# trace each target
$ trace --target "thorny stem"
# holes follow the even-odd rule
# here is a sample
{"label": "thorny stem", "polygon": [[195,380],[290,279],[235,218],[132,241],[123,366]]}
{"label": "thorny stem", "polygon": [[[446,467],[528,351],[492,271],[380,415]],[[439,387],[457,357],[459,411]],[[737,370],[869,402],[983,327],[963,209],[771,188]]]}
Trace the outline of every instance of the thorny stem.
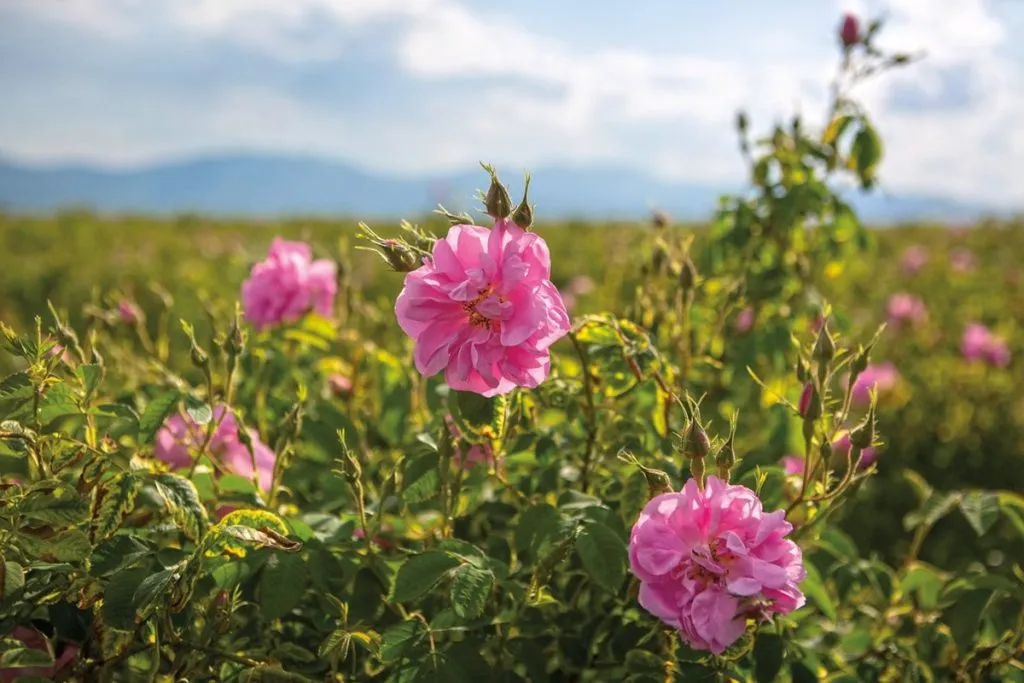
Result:
{"label": "thorny stem", "polygon": [[595,447],[597,436],[596,408],[594,402],[592,380],[590,373],[590,367],[589,354],[580,342],[576,333],[570,330],[569,337],[582,364],[581,372],[586,402],[586,421],[587,437],[580,479],[581,492],[586,492],[588,488],[591,464]]}

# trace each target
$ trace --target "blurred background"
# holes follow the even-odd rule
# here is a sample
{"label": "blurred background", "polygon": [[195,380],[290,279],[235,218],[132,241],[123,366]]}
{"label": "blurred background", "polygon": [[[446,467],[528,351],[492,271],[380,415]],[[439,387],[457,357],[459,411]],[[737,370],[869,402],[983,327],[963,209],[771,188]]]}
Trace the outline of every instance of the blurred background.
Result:
{"label": "blurred background", "polygon": [[[1008,0],[894,0],[883,2],[812,0],[677,2],[418,0],[0,0],[0,320],[23,330],[54,301],[77,324],[126,298],[152,313],[172,296],[176,317],[203,320],[211,300],[234,301],[240,284],[275,234],[309,240],[318,253],[338,258],[351,285],[382,317],[347,324],[392,329],[390,343],[402,348],[388,316],[401,278],[351,251],[357,219],[392,229],[402,217],[422,220],[440,202],[452,210],[475,209],[473,194],[487,182],[477,162],[494,163],[518,200],[522,171],[532,172],[531,200],[554,257],[553,278],[577,313],[623,309],[635,299],[637,246],[653,209],[668,211],[678,230],[702,234],[721,194],[743,192],[748,171],[733,128],[737,110],[745,110],[757,135],[801,112],[808,126],[823,127],[839,53],[837,31],[843,11],[887,18],[880,43],[924,58],[855,90],[886,142],[878,186],[871,192],[843,191],[875,234],[856,257],[822,265],[821,293],[836,307],[840,332],[866,340],[879,323],[896,318],[879,343],[875,357],[897,369],[880,407],[880,471],[845,526],[861,547],[894,558],[907,550],[902,518],[916,504],[902,469],[918,470],[938,491],[972,486],[1024,491],[1024,283],[1024,233],[1016,216],[1024,204],[1024,27],[1024,3]],[[946,567],[981,562],[1004,570],[1024,550],[1009,526],[979,548],[966,520],[944,518],[921,555]],[[966,355],[962,337],[977,322],[1005,345],[1007,363]],[[751,462],[776,463],[787,452],[750,437]],[[761,323],[753,310],[747,328]]]}

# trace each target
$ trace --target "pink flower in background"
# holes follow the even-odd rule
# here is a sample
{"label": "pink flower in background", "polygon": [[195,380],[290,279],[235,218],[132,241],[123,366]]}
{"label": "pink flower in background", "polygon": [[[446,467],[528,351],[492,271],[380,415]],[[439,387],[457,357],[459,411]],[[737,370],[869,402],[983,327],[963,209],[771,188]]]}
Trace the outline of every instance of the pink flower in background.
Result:
{"label": "pink flower in background", "polygon": [[858,19],[855,15],[847,13],[844,16],[839,33],[840,41],[844,47],[850,47],[860,42],[860,31]]}
{"label": "pink flower in background", "polygon": [[996,367],[1004,367],[1011,362],[1011,353],[1005,341],[995,335],[986,327],[978,323],[969,323],[965,329],[961,344],[961,352],[965,359],[972,361],[980,360]]}
{"label": "pink flower in background", "polygon": [[[486,444],[473,444],[469,449],[464,456],[461,448],[456,445],[453,456],[453,460],[456,466],[467,470],[472,468],[479,463],[490,464],[494,460],[492,448]],[[454,421],[451,415],[445,415],[445,422],[455,441],[459,441],[463,436]]]}
{"label": "pink flower in background", "polygon": [[[154,456],[170,465],[173,469],[183,469],[192,466],[194,454],[205,441],[208,425],[200,425],[189,417],[176,414],[169,417],[157,434],[154,449]],[[213,422],[220,422],[210,441],[207,451],[230,473],[250,479],[254,477],[252,458],[248,449],[238,437],[239,426],[233,414],[222,405],[213,409]],[[249,428],[260,488],[265,493],[270,493],[276,456],[270,448],[260,441],[258,433]]]}
{"label": "pink flower in background", "polygon": [[679,631],[681,638],[692,648],[720,654],[744,634],[748,618],[764,619],[775,613],[788,613],[802,606],[806,600],[797,585],[805,578],[801,549],[785,536],[793,529],[781,510],[765,514],[758,496],[746,487],[728,484],[710,475],[702,492],[693,478],[687,481],[681,492],[660,494],[648,502],[631,532],[629,551],[631,571],[640,580],[639,603],[645,610]]}
{"label": "pink flower in background", "polygon": [[567,312],[572,310],[575,308],[577,301],[575,295],[567,291],[559,290],[559,293],[562,298],[563,304]]}
{"label": "pink flower in background", "polygon": [[59,356],[62,361],[69,364],[72,360],[70,353],[63,345],[58,343],[51,347],[47,353],[49,357]]}
{"label": "pink flower in background", "polygon": [[330,391],[334,396],[341,397],[350,395],[353,387],[351,379],[339,373],[334,373],[327,377],[327,385]]}
{"label": "pink flower in background", "polygon": [[927,319],[927,310],[922,300],[913,294],[905,293],[896,293],[891,296],[887,304],[887,314],[889,323],[894,326],[919,323]]}
{"label": "pink flower in background", "polygon": [[[832,442],[832,452],[846,456],[849,452],[851,448],[850,435],[848,431],[845,431]],[[862,450],[859,461],[857,465],[860,469],[866,468],[876,461],[878,456],[877,448],[869,447]]]}
{"label": "pink flower in background", "polygon": [[578,296],[583,296],[593,292],[595,288],[595,283],[589,276],[583,275],[579,275],[572,278],[569,283],[567,288],[569,292]]}
{"label": "pink flower in background", "polygon": [[335,262],[325,259],[313,260],[310,247],[306,243],[286,241],[275,237],[270,247],[267,259],[254,265],[248,279],[242,284],[242,301],[246,319],[260,330],[277,324],[294,322],[311,311],[328,318],[332,313],[334,300],[337,292],[337,270]]}
{"label": "pink flower in background", "polygon": [[427,377],[444,370],[447,383],[454,390],[474,392],[488,397],[508,393],[517,386],[530,388],[538,386],[548,376],[550,368],[549,347],[569,331],[570,323],[562,297],[550,280],[550,256],[546,243],[535,233],[524,231],[509,220],[499,221],[493,229],[468,225],[453,225],[445,238],[436,241],[432,255],[423,266],[407,274],[395,308],[400,327],[415,340],[414,360],[418,370]]}
{"label": "pink flower in background", "polygon": [[950,255],[950,266],[953,271],[962,273],[970,271],[974,269],[976,261],[974,254],[970,250],[963,248],[957,248]]}
{"label": "pink flower in background", "polygon": [[899,380],[899,374],[894,364],[890,362],[876,364],[869,364],[856,378],[852,391],[852,401],[853,405],[865,406],[870,404],[870,390],[874,387],[880,397],[895,387]]}
{"label": "pink flower in background", "polygon": [[122,321],[128,325],[135,325],[141,320],[141,312],[135,304],[127,299],[121,299],[118,305],[118,313]]}
{"label": "pink flower in background", "polygon": [[741,310],[737,315],[734,324],[734,330],[740,334],[745,334],[751,330],[755,321],[755,315],[753,307],[748,307]]}
{"label": "pink flower in background", "polygon": [[[80,646],[72,643],[66,643],[56,653],[54,664],[49,667],[32,667],[4,668],[0,669],[0,681],[6,683],[15,681],[22,677],[32,676],[53,679],[61,672],[72,667],[80,652]],[[47,650],[47,640],[40,632],[33,628],[18,625],[5,637],[19,641],[27,648],[35,650]]]}
{"label": "pink flower in background", "polygon": [[901,256],[900,263],[902,271],[906,274],[915,274],[927,263],[928,257],[928,250],[923,246],[917,244],[906,249]]}
{"label": "pink flower in background", "polygon": [[805,467],[805,463],[802,457],[791,455],[786,455],[780,460],[784,471],[787,475],[799,475],[803,474]]}

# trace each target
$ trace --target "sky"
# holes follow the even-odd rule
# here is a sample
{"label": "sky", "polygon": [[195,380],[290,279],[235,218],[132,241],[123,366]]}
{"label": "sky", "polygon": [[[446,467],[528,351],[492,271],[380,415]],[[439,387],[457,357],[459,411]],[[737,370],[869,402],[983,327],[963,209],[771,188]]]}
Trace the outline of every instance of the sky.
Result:
{"label": "sky", "polygon": [[880,179],[888,192],[936,195],[1003,208],[1024,207],[1024,41],[1024,0],[630,0],[103,0],[0,0],[0,155],[33,164],[76,163],[121,168],[241,150],[310,154],[345,161],[365,170],[403,176],[469,170],[482,159],[510,171],[557,165],[596,165],[641,169],[664,180],[732,184],[744,175],[732,122],[739,107],[748,111],[755,133],[800,112],[809,125],[823,125],[829,84],[838,60],[836,32],[843,11],[888,17],[880,45],[926,55],[922,61],[863,85],[854,92],[875,119],[887,146]]}

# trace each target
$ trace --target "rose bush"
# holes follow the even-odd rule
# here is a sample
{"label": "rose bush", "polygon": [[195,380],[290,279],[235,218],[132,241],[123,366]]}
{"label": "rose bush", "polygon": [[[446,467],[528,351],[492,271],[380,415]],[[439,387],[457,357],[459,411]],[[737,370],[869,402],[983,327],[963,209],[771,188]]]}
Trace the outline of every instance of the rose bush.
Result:
{"label": "rose bush", "polygon": [[[1024,500],[1018,492],[1020,420],[1012,391],[1023,300],[985,298],[981,254],[1005,253],[1005,235],[971,247],[972,258],[916,258],[890,264],[892,288],[881,288],[872,239],[832,182],[845,174],[867,189],[876,182],[882,141],[847,89],[865,73],[908,61],[875,48],[878,25],[842,27],[843,69],[829,117],[819,131],[798,120],[752,141],[745,116],[736,121],[750,169],[750,192],[724,199],[708,231],[675,230],[663,215],[648,229],[535,228],[526,186],[518,206],[490,167],[485,221],[441,211],[441,223],[407,224],[392,238],[361,225],[358,235],[405,279],[359,267],[346,243],[328,249],[331,226],[313,226],[320,241],[275,240],[261,261],[226,232],[199,232],[186,268],[153,255],[152,280],[33,260],[10,277],[38,279],[2,300],[5,375],[0,384],[0,672],[5,680],[472,681],[1020,680],[1024,575],[1019,565]],[[897,291],[920,297],[930,315],[875,333]],[[11,244],[38,246],[37,222],[7,217]],[[936,469],[935,459],[955,459],[978,438],[966,478]],[[96,244],[94,218],[64,214],[79,229],[67,238]],[[960,353],[966,325],[977,322],[988,332],[973,332],[970,359]],[[946,281],[957,308],[931,296]],[[571,318],[559,289],[580,298]]]}

